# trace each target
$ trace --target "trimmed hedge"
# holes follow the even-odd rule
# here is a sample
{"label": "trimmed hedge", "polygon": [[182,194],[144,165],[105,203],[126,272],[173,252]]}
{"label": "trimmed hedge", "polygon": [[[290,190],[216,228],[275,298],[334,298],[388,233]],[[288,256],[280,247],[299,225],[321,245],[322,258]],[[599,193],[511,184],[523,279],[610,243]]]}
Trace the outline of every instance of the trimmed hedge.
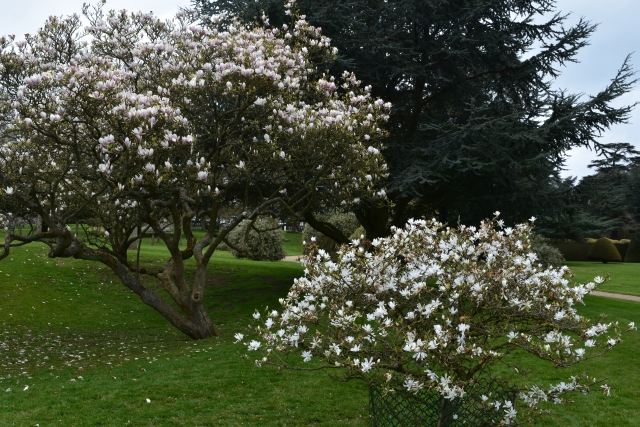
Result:
{"label": "trimmed hedge", "polygon": [[629,243],[623,243],[621,240],[620,243],[614,243],[614,245],[617,249],[620,255],[622,260],[624,260],[627,252],[628,251]]}
{"label": "trimmed hedge", "polygon": [[595,242],[589,251],[588,258],[592,260],[599,260],[604,263],[611,262],[622,262],[621,256],[613,242],[609,238],[602,237]]}
{"label": "trimmed hedge", "polygon": [[588,261],[588,255],[593,243],[567,242],[563,242],[556,244],[556,246],[562,254],[566,261]]}
{"label": "trimmed hedge", "polygon": [[636,240],[637,239],[632,239],[628,246],[627,250],[625,255],[624,262],[636,263],[640,263],[640,241]]}

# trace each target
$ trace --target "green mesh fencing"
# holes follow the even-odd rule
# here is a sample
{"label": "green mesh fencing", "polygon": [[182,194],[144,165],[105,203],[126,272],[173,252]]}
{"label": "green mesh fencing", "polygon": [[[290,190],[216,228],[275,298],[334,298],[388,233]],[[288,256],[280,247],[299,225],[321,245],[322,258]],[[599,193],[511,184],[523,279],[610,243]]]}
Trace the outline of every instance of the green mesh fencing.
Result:
{"label": "green mesh fencing", "polygon": [[437,391],[429,390],[422,390],[417,393],[409,392],[400,387],[395,387],[395,391],[386,393],[384,385],[370,386],[370,427],[480,427],[497,426],[504,417],[504,409],[502,405],[498,408],[490,403],[497,401],[501,402],[510,401],[514,406],[517,395],[517,389],[493,380],[481,379],[465,387],[466,393],[464,397],[451,400],[443,398]]}

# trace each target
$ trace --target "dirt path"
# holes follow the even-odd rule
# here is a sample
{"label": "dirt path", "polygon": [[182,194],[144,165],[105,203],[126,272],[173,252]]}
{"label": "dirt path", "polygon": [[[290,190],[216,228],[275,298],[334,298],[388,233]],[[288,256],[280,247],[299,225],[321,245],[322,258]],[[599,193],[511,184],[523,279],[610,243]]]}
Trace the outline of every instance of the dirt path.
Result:
{"label": "dirt path", "polygon": [[283,261],[294,262],[298,262],[301,260],[302,256],[303,255],[294,255],[292,256],[286,256],[283,260]]}
{"label": "dirt path", "polygon": [[638,296],[614,293],[598,291],[594,291],[590,294],[597,296],[627,300],[638,302],[640,302],[640,297]]}

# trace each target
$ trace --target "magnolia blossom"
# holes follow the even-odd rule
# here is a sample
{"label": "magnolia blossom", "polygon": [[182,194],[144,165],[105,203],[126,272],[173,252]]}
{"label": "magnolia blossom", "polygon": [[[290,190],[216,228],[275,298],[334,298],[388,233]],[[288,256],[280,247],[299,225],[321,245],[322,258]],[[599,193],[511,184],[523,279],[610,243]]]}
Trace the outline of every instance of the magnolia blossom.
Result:
{"label": "magnolia blossom", "polygon": [[[210,259],[225,237],[212,231],[196,237],[188,228],[196,214],[215,219],[221,207],[232,206],[241,213],[237,222],[266,215],[297,217],[312,205],[354,204],[363,199],[386,204],[379,185],[389,175],[381,153],[382,125],[389,117],[390,104],[374,98],[352,72],[326,76],[323,65],[335,55],[328,38],[291,9],[288,27],[245,26],[231,16],[205,25],[197,25],[195,12],[181,11],[173,19],[159,20],[151,14],[107,11],[102,4],[84,9],[84,16],[51,17],[39,31],[18,42],[3,37],[0,58],[1,111],[8,111],[10,136],[0,147],[0,183],[25,218],[41,217],[49,226],[48,233],[29,237],[29,242],[40,239],[53,246],[51,256],[97,259],[109,266],[120,265],[119,279],[185,334],[193,338],[205,338],[218,333],[202,303]],[[155,293],[156,286],[141,286],[143,267],[132,261],[131,240],[152,232],[167,249],[170,267],[145,266],[144,281],[156,280],[176,304],[168,304]],[[91,218],[93,232],[74,235],[63,225],[80,214]],[[310,332],[302,328],[286,335],[287,345],[296,348]],[[366,356],[357,371],[372,372],[379,366],[376,358]],[[188,240],[190,257],[183,257],[179,233]],[[196,260],[196,275],[184,266],[185,259]],[[279,329],[274,319],[266,320],[269,329]],[[8,240],[26,239],[11,232]],[[265,348],[256,339],[252,350]],[[173,239],[166,231],[173,225]],[[346,346],[335,350],[346,354]]]}
{"label": "magnolia blossom", "polygon": [[[415,392],[425,389],[435,390],[448,400],[463,397],[470,382],[499,361],[509,364],[512,354],[526,352],[563,367],[600,355],[619,343],[621,331],[616,323],[592,323],[577,313],[574,305],[583,303],[583,297],[596,288],[596,283],[573,284],[567,267],[545,268],[538,263],[529,241],[532,224],[520,224],[507,230],[497,218],[474,227],[461,226],[456,229],[436,221],[410,220],[404,228],[392,228],[390,236],[371,241],[357,240],[341,248],[336,261],[320,249],[303,258],[306,274],[295,281],[286,298],[280,299],[281,311],[269,311],[264,314],[269,324],[278,325],[278,333],[257,324],[246,340],[239,339],[250,351],[261,350],[258,366],[267,363],[287,368],[295,366],[283,354],[302,353],[302,363],[319,359],[328,367],[341,367],[348,378],[357,378]],[[562,401],[564,393],[589,390],[587,377],[577,377],[544,390],[534,386],[519,396],[528,411],[535,411],[539,401]],[[487,404],[502,411],[504,425],[514,424],[516,418],[529,412],[515,409],[515,402],[487,399]]]}

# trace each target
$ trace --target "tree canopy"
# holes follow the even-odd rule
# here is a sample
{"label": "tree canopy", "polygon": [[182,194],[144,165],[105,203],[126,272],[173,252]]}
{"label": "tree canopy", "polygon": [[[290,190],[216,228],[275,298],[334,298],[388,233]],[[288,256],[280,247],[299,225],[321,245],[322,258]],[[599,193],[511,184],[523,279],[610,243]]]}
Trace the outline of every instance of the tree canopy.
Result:
{"label": "tree canopy", "polygon": [[[319,204],[351,206],[363,199],[384,199],[376,184],[386,174],[379,141],[390,106],[372,98],[370,88],[363,88],[352,73],[344,73],[337,79],[326,74],[321,64],[333,55],[328,38],[294,13],[286,30],[265,26],[248,29],[234,20],[206,27],[193,24],[195,17],[187,11],[164,23],[151,14],[107,11],[86,6],[83,11],[90,25],[82,29],[79,15],[49,19],[41,30],[23,40],[0,38],[0,110],[9,112],[10,122],[4,129],[0,155],[0,203],[9,229],[0,259],[6,258],[13,247],[39,241],[50,246],[49,257],[68,257],[101,262],[110,268],[126,286],[188,336],[202,339],[217,333],[203,306],[207,269],[212,254],[232,229],[246,219],[254,222],[263,216],[301,218]],[[168,249],[168,260],[162,268],[145,267],[126,250],[147,232],[154,232]],[[212,221],[200,240],[193,233],[192,220],[204,204]],[[230,226],[217,231],[215,219],[223,206],[235,206],[241,212]],[[27,220],[40,219],[45,227],[23,236],[13,232],[18,215]],[[160,284],[177,305],[172,305],[152,289],[152,283]],[[87,233],[74,234],[68,224],[81,218]],[[190,279],[185,270],[189,268],[196,270]],[[187,240],[186,248],[179,246],[182,236]]]}
{"label": "tree canopy", "polygon": [[581,194],[582,206],[583,211],[590,215],[608,220],[612,225],[607,233],[602,233],[588,237],[599,237],[608,235],[615,239],[628,238],[640,228],[640,219],[638,212],[640,205],[640,199],[637,193],[637,177],[640,172],[640,153],[631,144],[625,143],[608,144],[606,156],[591,163],[589,167],[595,169],[595,173],[582,179],[578,186]]}
{"label": "tree canopy", "polygon": [[[372,93],[393,104],[384,154],[391,169],[386,191],[394,204],[391,222],[401,226],[407,218],[436,215],[443,221],[474,223],[499,208],[506,221],[520,221],[532,215],[555,217],[572,206],[566,183],[559,175],[566,152],[573,147],[586,146],[598,151],[602,148],[598,137],[613,124],[626,122],[633,106],[613,107],[612,102],[629,91],[634,82],[629,59],[621,59],[620,69],[605,88],[595,95],[574,94],[554,87],[554,80],[567,62],[575,62],[577,53],[587,44],[597,27],[584,19],[572,26],[567,26],[567,15],[557,12],[554,0],[489,0],[485,1],[399,0],[299,0],[296,5],[312,24],[319,27],[340,51],[331,69],[354,71],[364,83],[372,86]],[[277,0],[193,0],[203,20],[212,13],[232,11],[242,16],[247,23],[259,23],[258,17],[263,10],[272,21],[282,23],[284,12]],[[355,210],[371,238],[388,233],[389,212],[363,204]]]}

